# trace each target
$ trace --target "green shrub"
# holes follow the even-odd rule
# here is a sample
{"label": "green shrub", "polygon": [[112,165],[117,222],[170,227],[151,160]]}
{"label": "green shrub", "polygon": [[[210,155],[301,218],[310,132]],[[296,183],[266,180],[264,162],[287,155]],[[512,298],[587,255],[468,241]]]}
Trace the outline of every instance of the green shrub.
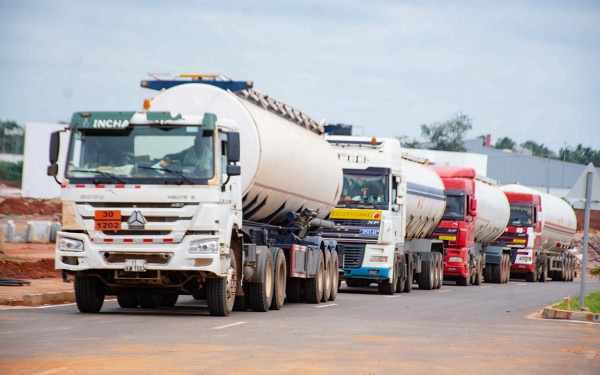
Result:
{"label": "green shrub", "polygon": [[21,185],[22,179],[23,162],[14,163],[10,162],[0,161],[0,180],[4,180],[16,185]]}

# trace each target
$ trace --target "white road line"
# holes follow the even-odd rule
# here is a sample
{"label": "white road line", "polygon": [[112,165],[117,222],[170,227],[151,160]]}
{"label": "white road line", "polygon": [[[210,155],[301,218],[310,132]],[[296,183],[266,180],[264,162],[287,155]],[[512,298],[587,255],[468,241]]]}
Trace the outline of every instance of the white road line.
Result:
{"label": "white road line", "polygon": [[491,288],[491,286],[482,286],[479,288],[483,289],[487,288]]}
{"label": "white road line", "polygon": [[528,283],[518,283],[515,285],[523,286],[524,285],[528,285]]}
{"label": "white road line", "polygon": [[241,321],[239,322],[233,323],[221,326],[216,327],[212,328],[218,330],[222,329],[227,328],[244,324],[246,324],[246,322]]}
{"label": "white road line", "polygon": [[399,295],[395,295],[391,296],[385,296],[385,298],[398,298],[401,296]]}
{"label": "white road line", "polygon": [[450,292],[452,291],[450,290],[438,290],[437,292],[439,293]]}
{"label": "white road line", "polygon": [[69,369],[66,367],[60,367],[62,368],[58,368],[41,372],[34,374],[37,375],[47,375],[55,373]]}
{"label": "white road line", "polygon": [[326,305],[322,305],[314,306],[317,308],[322,308],[334,306],[336,306],[339,304],[324,304]]}

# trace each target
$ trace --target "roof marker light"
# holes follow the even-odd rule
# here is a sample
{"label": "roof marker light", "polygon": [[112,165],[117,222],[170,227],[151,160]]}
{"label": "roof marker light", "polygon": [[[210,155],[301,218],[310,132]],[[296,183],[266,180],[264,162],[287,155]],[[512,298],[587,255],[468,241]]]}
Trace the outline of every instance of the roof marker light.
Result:
{"label": "roof marker light", "polygon": [[145,99],[144,98],[143,107],[145,110],[149,110],[151,106],[151,102],[150,99]]}

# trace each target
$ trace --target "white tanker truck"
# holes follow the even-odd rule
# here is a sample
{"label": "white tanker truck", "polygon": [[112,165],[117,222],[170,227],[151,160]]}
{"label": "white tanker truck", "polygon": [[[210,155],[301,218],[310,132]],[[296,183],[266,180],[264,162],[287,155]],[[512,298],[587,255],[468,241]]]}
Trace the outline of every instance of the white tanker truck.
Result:
{"label": "white tanker truck", "polygon": [[398,139],[339,136],[327,136],[328,140],[337,152],[344,170],[344,179],[340,201],[330,215],[330,220],[337,224],[334,228],[318,231],[325,237],[337,240],[340,251],[340,277],[350,287],[364,287],[376,282],[380,293],[411,292],[414,275],[422,289],[432,289],[441,287],[442,257],[442,242],[427,239],[436,227],[443,212],[445,202],[442,182],[435,172],[426,165],[404,159]]}
{"label": "white tanker truck", "polygon": [[572,208],[568,203],[557,197],[520,185],[513,184],[500,187],[509,200],[511,210],[508,225],[505,231],[498,240],[503,242],[512,249],[511,260],[511,276],[524,276],[527,281],[532,282],[538,281],[545,282],[549,276],[552,280],[570,281],[574,280],[577,263],[577,259],[566,250],[570,248],[576,229],[576,217]]}
{"label": "white tanker truck", "polygon": [[[233,309],[261,311],[281,308],[285,300],[317,303],[337,298],[338,258],[335,240],[306,235],[308,228],[333,225],[325,220],[338,201],[342,188],[342,170],[336,153],[321,136],[324,128],[299,110],[253,90],[251,82],[232,81],[224,77],[182,76],[171,80],[143,81],[141,86],[161,90],[154,99],[145,102],[145,110],[140,112],[77,112],[67,130],[70,134],[68,158],[62,181],[63,222],[61,231],[57,234],[56,267],[74,275],[77,306],[81,312],[100,312],[105,295],[115,295],[122,308],[173,306],[180,295],[192,295],[197,299],[206,299],[210,315],[227,316]],[[57,160],[59,137],[57,133],[52,136],[49,175],[58,176]]]}

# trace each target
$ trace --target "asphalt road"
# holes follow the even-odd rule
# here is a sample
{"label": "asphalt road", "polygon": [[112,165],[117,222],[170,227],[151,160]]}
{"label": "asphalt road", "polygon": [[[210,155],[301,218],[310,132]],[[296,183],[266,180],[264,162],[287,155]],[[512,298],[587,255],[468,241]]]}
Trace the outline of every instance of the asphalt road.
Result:
{"label": "asphalt road", "polygon": [[[37,308],[7,308],[0,310],[0,374],[100,374],[113,373],[174,374],[241,374],[398,374],[600,374],[600,324],[538,319],[541,308],[567,296],[579,295],[580,282],[578,278],[573,282],[526,283],[515,279],[504,285],[487,284],[460,288],[449,281],[438,291],[413,290],[410,294],[378,295],[376,287],[349,289],[343,285],[336,301],[318,305],[302,304],[286,304],[282,310],[264,313],[234,312],[228,317],[211,317],[202,302],[184,296],[173,309],[120,309],[114,300],[106,301],[100,314],[80,314],[74,304]],[[599,280],[587,280],[587,292],[600,288]]]}

